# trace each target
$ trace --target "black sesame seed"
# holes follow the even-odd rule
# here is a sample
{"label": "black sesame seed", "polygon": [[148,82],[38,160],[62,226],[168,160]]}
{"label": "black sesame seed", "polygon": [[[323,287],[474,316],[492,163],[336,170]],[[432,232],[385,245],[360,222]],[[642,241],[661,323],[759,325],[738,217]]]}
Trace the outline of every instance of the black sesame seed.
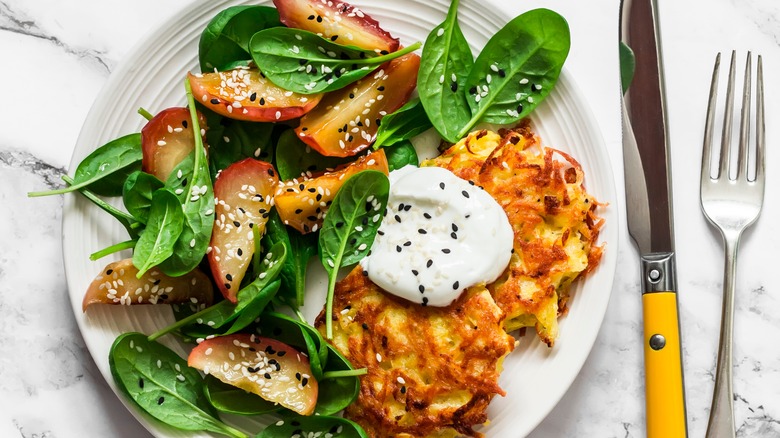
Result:
{"label": "black sesame seed", "polygon": [[378,234],[381,236],[385,235],[385,234],[382,230],[378,230],[377,233]]}
{"label": "black sesame seed", "polygon": [[182,187],[186,187],[188,181],[187,178],[183,178],[181,184]]}
{"label": "black sesame seed", "polygon": [[457,92],[458,88],[458,84],[456,82],[452,82],[450,87],[452,92]]}
{"label": "black sesame seed", "polygon": [[400,203],[398,209],[399,211],[404,210],[405,205],[404,203]]}
{"label": "black sesame seed", "polygon": [[458,226],[454,223],[452,223],[451,226],[453,231],[456,232],[459,230]]}
{"label": "black sesame seed", "polygon": [[265,100],[262,96],[259,101],[260,106],[261,105],[265,105]]}
{"label": "black sesame seed", "polygon": [[306,18],[309,20],[314,20],[316,18],[315,15],[311,15]]}
{"label": "black sesame seed", "polygon": [[400,223],[401,223],[401,219],[399,215],[395,215],[394,217],[397,222]]}
{"label": "black sesame seed", "polygon": [[237,221],[233,221],[233,225],[238,228],[238,226],[239,228],[241,224]]}
{"label": "black sesame seed", "polygon": [[255,101],[257,97],[257,93],[255,92],[253,92],[250,96],[250,98],[249,98],[251,102],[253,102]]}
{"label": "black sesame seed", "polygon": [[233,279],[232,275],[228,273],[227,275],[226,273],[226,279],[229,281],[233,281]]}
{"label": "black sesame seed", "polygon": [[110,269],[106,271],[106,275],[112,275],[113,271],[114,273],[113,269]]}
{"label": "black sesame seed", "polygon": [[428,302],[428,298],[427,297],[423,297],[422,301],[422,305],[425,306],[427,306]]}
{"label": "black sesame seed", "polygon": [[523,106],[522,104],[518,104],[517,108],[516,109],[518,113],[521,113],[523,110]]}
{"label": "black sesame seed", "polygon": [[419,285],[418,290],[421,292],[419,293],[424,293],[425,289],[424,285]]}
{"label": "black sesame seed", "polygon": [[271,379],[271,375],[269,373],[265,373],[264,376],[267,379]]}
{"label": "black sesame seed", "polygon": [[470,196],[467,191],[463,190],[465,191],[462,191],[462,195],[467,198],[471,197]]}
{"label": "black sesame seed", "polygon": [[477,89],[476,88],[475,86],[469,89],[469,93],[473,95],[476,94]]}
{"label": "black sesame seed", "polygon": [[317,221],[317,217],[315,216],[309,216],[306,218],[310,221],[315,222]]}
{"label": "black sesame seed", "polygon": [[459,281],[455,281],[453,284],[453,289],[455,290],[459,289]]}
{"label": "black sesame seed", "polygon": [[340,228],[344,226],[344,222],[340,221],[335,224],[336,228]]}
{"label": "black sesame seed", "polygon": [[275,173],[273,169],[269,169],[268,172],[269,176],[275,176]]}
{"label": "black sesame seed", "polygon": [[362,272],[363,276],[368,276],[368,274],[369,274],[367,270],[363,270]]}
{"label": "black sesame seed", "polygon": [[295,374],[296,379],[300,381],[302,377],[300,373],[298,372],[296,372],[296,376]]}
{"label": "black sesame seed", "polygon": [[349,96],[350,99],[354,99],[355,96],[354,93],[350,93]]}
{"label": "black sesame seed", "polygon": [[402,250],[401,246],[397,245],[396,248],[397,252],[399,252],[399,254]]}
{"label": "black sesame seed", "polygon": [[186,129],[188,127],[188,123],[185,119],[183,122],[182,120],[182,126]]}
{"label": "black sesame seed", "polygon": [[316,18],[316,20],[319,24],[320,23],[323,21],[322,17],[318,15]]}
{"label": "black sesame seed", "polygon": [[302,209],[296,209],[295,212],[295,214],[299,214],[302,213]]}
{"label": "black sesame seed", "polygon": [[431,267],[433,263],[432,259],[429,259],[426,264],[426,267],[429,268]]}
{"label": "black sesame seed", "polygon": [[412,207],[411,205],[407,205],[404,207],[404,211],[409,211]]}
{"label": "black sesame seed", "polygon": [[431,219],[433,217],[428,213],[427,212],[422,215],[427,219]]}
{"label": "black sesame seed", "polygon": [[162,405],[163,404],[165,399],[163,398],[165,397],[159,397],[159,400],[158,398],[157,403],[158,405]]}
{"label": "black sesame seed", "polygon": [[239,257],[243,255],[243,250],[240,248],[238,248],[237,253]]}
{"label": "black sesame seed", "polygon": [[301,385],[305,387],[308,383],[309,379],[304,377],[301,381]]}
{"label": "black sesame seed", "polygon": [[143,378],[140,378],[138,382],[138,384],[141,389],[144,388],[144,382]]}
{"label": "black sesame seed", "polygon": [[441,250],[444,254],[448,254],[452,251],[450,249],[446,248],[445,248]]}
{"label": "black sesame seed", "polygon": [[230,289],[231,288],[231,284],[229,283],[225,283],[224,285],[226,289]]}
{"label": "black sesame seed", "polygon": [[380,92],[385,90],[385,87],[382,85],[378,87],[377,90],[380,91]]}
{"label": "black sesame seed", "polygon": [[413,275],[417,276],[419,273],[419,271],[413,269],[413,270],[410,271],[413,273]]}
{"label": "black sesame seed", "polygon": [[444,182],[440,182],[439,186],[443,191],[445,188],[445,184]]}
{"label": "black sesame seed", "polygon": [[[268,362],[269,365],[274,365],[278,363],[275,359],[270,359]],[[273,349],[272,351],[274,351]]]}
{"label": "black sesame seed", "polygon": [[457,239],[457,234],[454,232],[453,231],[450,235],[453,239]]}
{"label": "black sesame seed", "polygon": [[161,294],[160,297],[161,299],[166,300],[168,299],[168,295],[166,294]]}
{"label": "black sesame seed", "polygon": [[210,102],[215,105],[220,103],[219,99],[216,98],[212,98]]}
{"label": "black sesame seed", "polygon": [[364,226],[368,225],[368,217],[364,217],[361,222]]}
{"label": "black sesame seed", "polygon": [[404,386],[402,386],[400,390],[401,393],[404,394],[406,393],[406,387]]}
{"label": "black sesame seed", "polygon": [[406,247],[411,246],[412,242],[411,241],[407,241],[402,245]]}
{"label": "black sesame seed", "polygon": [[427,231],[423,229],[418,229],[418,233],[421,234],[427,234]]}
{"label": "black sesame seed", "polygon": [[506,76],[506,72],[502,69],[499,69],[498,72],[499,77],[504,78]]}
{"label": "black sesame seed", "polygon": [[368,326],[365,322],[364,324],[363,322],[362,327],[364,330],[368,330]]}

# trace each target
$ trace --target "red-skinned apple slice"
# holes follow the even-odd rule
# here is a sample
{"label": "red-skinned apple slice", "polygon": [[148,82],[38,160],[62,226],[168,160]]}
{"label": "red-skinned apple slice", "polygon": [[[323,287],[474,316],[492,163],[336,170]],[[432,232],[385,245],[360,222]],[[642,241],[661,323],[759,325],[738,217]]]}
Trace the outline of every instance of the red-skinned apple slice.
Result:
{"label": "red-skinned apple slice", "polygon": [[226,383],[258,395],[264,399],[281,405],[302,415],[311,415],[316,404],[318,393],[318,383],[313,378],[308,358],[287,344],[272,339],[246,334],[236,334],[205,340],[192,350],[188,358],[188,365],[211,375]]}
{"label": "red-skinned apple slice", "polygon": [[377,170],[387,175],[389,171],[386,156],[383,149],[365,155],[351,163],[340,166],[333,170],[312,175],[312,179],[287,181],[279,185],[274,201],[281,220],[286,224],[305,234],[311,232],[315,232],[322,224],[325,215],[332,201],[343,184],[353,175],[364,170]]}
{"label": "red-skinned apple slice", "polygon": [[357,82],[340,90],[329,93],[317,107],[302,118],[296,132],[301,140],[323,155],[343,157],[354,155],[373,144],[382,117],[394,111],[407,102],[416,85],[417,75],[420,59],[416,54],[410,54],[391,61]]}
{"label": "red-skinned apple slice", "polygon": [[225,298],[235,303],[240,285],[254,254],[254,240],[252,228],[255,227],[262,237],[273,203],[273,197],[279,182],[277,174],[270,163],[248,158],[227,167],[218,175],[214,184],[215,204],[215,219],[208,258],[213,277]]}
{"label": "red-skinned apple slice", "polygon": [[285,90],[275,85],[268,80],[256,69],[251,69],[244,67],[239,67],[229,71],[199,74],[189,73],[188,77],[195,99],[210,109],[226,117],[239,120],[259,122],[273,122],[289,120],[300,117],[315,107],[320,101],[323,95],[319,94],[304,95]]}
{"label": "red-skinned apple slice", "polygon": [[125,259],[108,264],[92,282],[88,288],[82,303],[83,312],[92,304],[118,304],[125,305],[148,304],[167,304],[190,303],[209,306],[213,303],[213,286],[207,276],[197,268],[189,273],[179,277],[169,277],[156,268],[149,269],[141,278],[137,278],[138,269],[134,266],[131,259]]}
{"label": "red-skinned apple slice", "polygon": [[[172,170],[194,150],[194,138],[191,126],[190,112],[187,108],[175,107],[163,110],[146,123],[141,132],[143,157],[142,158],[142,170],[155,176],[162,181],[166,181]],[[203,133],[207,128],[205,117],[198,112],[199,125]]]}
{"label": "red-skinned apple slice", "polygon": [[389,53],[397,50],[399,46],[399,40],[380,27],[378,22],[356,7],[344,2],[325,0],[273,0],[280,15],[280,21],[288,27],[306,30],[322,36],[340,44],[356,46],[365,49]]}

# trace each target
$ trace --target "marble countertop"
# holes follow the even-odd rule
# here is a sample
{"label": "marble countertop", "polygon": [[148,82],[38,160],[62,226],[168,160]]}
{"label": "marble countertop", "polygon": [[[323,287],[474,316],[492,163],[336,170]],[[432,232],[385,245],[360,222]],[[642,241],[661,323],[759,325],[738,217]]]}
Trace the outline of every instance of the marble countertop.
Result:
{"label": "marble countertop", "polygon": [[[0,218],[0,334],[0,437],[53,438],[96,436],[131,437],[150,436],[117,399],[95,366],[81,336],[69,304],[61,253],[61,197],[27,199],[26,192],[58,187],[84,119],[101,86],[130,49],[145,33],[189,4],[186,0],[139,0],[131,2],[31,0],[0,0],[0,55],[5,62],[0,72],[0,83],[5,84],[0,113],[0,200],[9,207]],[[678,277],[689,430],[691,436],[704,436],[714,378],[721,303],[723,245],[717,232],[708,225],[699,208],[698,187],[701,140],[712,65],[717,51],[750,50],[763,55],[766,77],[768,172],[765,207],[761,219],[744,235],[737,280],[734,381],[738,437],[780,437],[780,299],[772,281],[777,268],[772,250],[780,246],[780,237],[770,229],[780,219],[779,158],[773,120],[779,112],[780,88],[776,80],[780,61],[780,5],[771,0],[659,0],[671,138]],[[619,260],[610,304],[596,344],[575,383],[531,437],[644,437],[644,391],[638,254],[628,237],[621,209],[620,239]],[[582,2],[537,0],[503,6],[515,13],[539,4],[559,11],[571,21],[573,45],[567,67],[587,97],[601,127],[614,169],[619,199],[623,199],[622,155],[618,106],[617,42],[618,0]]]}

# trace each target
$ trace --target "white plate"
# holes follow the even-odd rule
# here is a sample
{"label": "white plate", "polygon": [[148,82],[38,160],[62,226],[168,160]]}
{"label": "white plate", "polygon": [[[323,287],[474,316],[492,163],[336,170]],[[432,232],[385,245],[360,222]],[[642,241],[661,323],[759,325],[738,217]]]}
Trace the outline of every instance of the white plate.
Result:
{"label": "white plate", "polygon": [[[599,267],[583,282],[577,283],[570,301],[570,312],[560,321],[560,335],[553,349],[549,349],[532,335],[523,338],[520,345],[506,360],[500,383],[508,396],[495,398],[489,408],[490,426],[481,429],[490,437],[522,436],[531,432],[555,406],[576,377],[593,345],[607,307],[616,263],[618,217],[614,208],[606,207],[599,212],[607,221],[599,239],[608,245]],[[184,103],[183,80],[187,71],[197,69],[197,42],[202,29],[215,14],[229,5],[251,2],[230,0],[201,0],[189,6],[144,40],[112,75],[94,103],[83,126],[70,165],[71,170],[95,147],[121,135],[140,130],[144,120],[135,113],[140,106],[153,112]],[[173,319],[168,306],[93,306],[87,314],[81,312],[82,297],[92,279],[110,260],[88,261],[89,253],[126,239],[126,232],[116,221],[79,196],[66,196],[64,205],[63,224],[64,260],[72,306],[85,341],[98,367],[111,387],[117,392],[109,371],[108,352],[115,337],[125,331],[153,332],[169,324]],[[585,100],[565,70],[554,91],[533,115],[533,125],[545,144],[571,153],[584,167],[588,190],[603,202],[616,206],[612,170],[601,134]],[[376,19],[405,44],[425,40],[428,31],[445,18],[448,3],[444,0],[393,0],[379,3],[368,0],[353,1]],[[459,11],[461,28],[476,52],[509,18],[480,4],[477,0],[462,0]],[[132,414],[157,437],[212,436],[178,431],[161,424],[140,411],[122,395],[117,393]],[[309,297],[305,314],[312,318],[319,310],[323,302]],[[230,421],[255,432],[260,426],[252,420],[231,417]],[[322,275],[315,272],[310,276],[309,289],[315,289],[325,284]],[[180,345],[173,343],[172,347],[183,355],[187,355]]]}

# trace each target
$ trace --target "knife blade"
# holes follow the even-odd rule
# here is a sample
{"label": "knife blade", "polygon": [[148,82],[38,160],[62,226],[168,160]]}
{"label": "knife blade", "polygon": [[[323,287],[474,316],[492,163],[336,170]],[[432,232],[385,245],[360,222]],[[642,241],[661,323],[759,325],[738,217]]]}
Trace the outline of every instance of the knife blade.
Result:
{"label": "knife blade", "polygon": [[633,80],[627,89],[623,103],[623,147],[627,205],[627,219],[629,231],[639,250],[641,263],[645,370],[646,414],[647,438],[687,437],[687,429],[676,284],[670,165],[665,105],[663,73],[658,26],[657,0],[621,0],[620,39],[634,51],[636,65]]}

